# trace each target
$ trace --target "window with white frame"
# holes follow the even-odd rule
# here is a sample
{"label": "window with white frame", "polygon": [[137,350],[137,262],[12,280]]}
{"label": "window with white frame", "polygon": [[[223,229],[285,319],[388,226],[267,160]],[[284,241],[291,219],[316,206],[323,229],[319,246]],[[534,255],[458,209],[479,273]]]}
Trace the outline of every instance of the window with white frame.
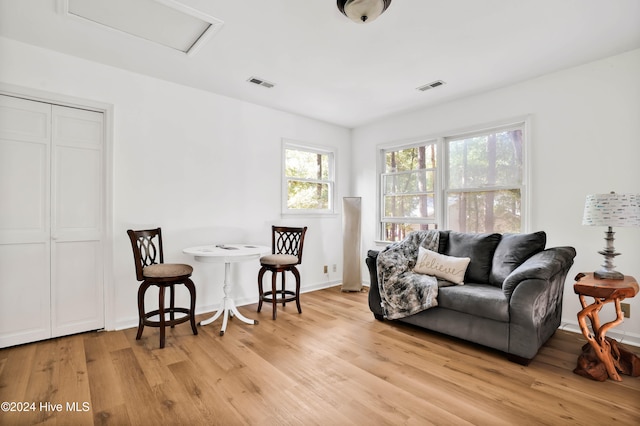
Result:
{"label": "window with white frame", "polygon": [[443,228],[464,232],[508,232],[515,233],[524,231],[525,191],[525,122],[503,126],[456,136],[443,136],[429,141],[385,148],[381,149],[380,198],[380,217],[379,238],[384,241],[401,241],[410,231]]}
{"label": "window with white frame", "polygon": [[382,149],[382,169],[380,186],[381,190],[381,222],[380,231],[382,239],[386,241],[398,241],[404,238],[410,231],[432,229],[436,227],[438,220],[436,195],[439,188],[437,168],[437,144],[435,140],[407,146]]}
{"label": "window with white frame", "polygon": [[290,142],[283,142],[283,213],[334,213],[334,194],[335,178],[334,151]]}
{"label": "window with white frame", "polygon": [[515,233],[520,232],[524,229],[522,220],[524,181],[523,140],[524,124],[458,136],[445,138],[446,151],[447,175],[445,194],[447,227],[453,230],[482,233],[486,232]]}

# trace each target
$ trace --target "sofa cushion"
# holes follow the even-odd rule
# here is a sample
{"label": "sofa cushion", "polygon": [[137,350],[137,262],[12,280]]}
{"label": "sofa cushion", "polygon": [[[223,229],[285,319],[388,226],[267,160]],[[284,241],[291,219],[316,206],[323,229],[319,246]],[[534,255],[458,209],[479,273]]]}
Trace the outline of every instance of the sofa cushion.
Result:
{"label": "sofa cushion", "polygon": [[490,283],[497,286],[501,286],[507,276],[531,256],[543,250],[546,244],[546,233],[542,231],[528,234],[503,234],[494,254],[490,276]]}
{"label": "sofa cushion", "polygon": [[440,288],[438,296],[438,307],[445,308],[465,313],[476,316],[504,322],[509,322],[509,303],[506,295],[501,289],[489,284],[479,284],[467,282],[464,286],[453,286]]}
{"label": "sofa cushion", "polygon": [[448,245],[449,237],[449,233],[452,231],[446,230],[439,230],[439,243],[438,252],[442,254],[444,254]]}
{"label": "sofa cushion", "polygon": [[458,258],[441,254],[421,247],[419,247],[418,257],[413,271],[417,273],[431,275],[451,282],[455,284],[464,284],[464,275],[471,258]]}
{"label": "sofa cushion", "polygon": [[455,232],[453,231],[449,233],[448,244],[444,254],[455,257],[469,257],[471,260],[467,269],[464,280],[466,282],[482,283],[484,284],[489,283],[489,279],[491,270],[494,253],[501,239],[501,235],[497,233],[488,234],[490,233],[479,234]]}

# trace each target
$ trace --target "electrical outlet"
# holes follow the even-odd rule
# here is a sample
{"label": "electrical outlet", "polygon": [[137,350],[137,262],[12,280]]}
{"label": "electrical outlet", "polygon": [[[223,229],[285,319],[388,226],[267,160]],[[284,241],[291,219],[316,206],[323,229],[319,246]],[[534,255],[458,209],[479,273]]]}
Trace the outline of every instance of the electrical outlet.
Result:
{"label": "electrical outlet", "polygon": [[328,265],[324,265],[323,270],[325,275],[326,274],[328,273]]}
{"label": "electrical outlet", "polygon": [[337,272],[337,265],[335,264],[333,264],[332,268],[333,272]]}
{"label": "electrical outlet", "polygon": [[625,318],[630,318],[630,304],[628,303],[621,303],[620,306]]}

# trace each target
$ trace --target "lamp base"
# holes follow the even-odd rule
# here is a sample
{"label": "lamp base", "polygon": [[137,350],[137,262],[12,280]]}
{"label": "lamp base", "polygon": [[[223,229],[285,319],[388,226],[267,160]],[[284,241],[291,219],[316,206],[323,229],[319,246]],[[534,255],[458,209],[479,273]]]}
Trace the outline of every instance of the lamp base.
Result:
{"label": "lamp base", "polygon": [[623,280],[625,276],[621,273],[617,271],[613,270],[607,270],[601,269],[599,270],[594,272],[594,276],[596,279],[611,280]]}
{"label": "lamp base", "polygon": [[603,251],[599,251],[598,253],[604,256],[604,264],[602,264],[600,269],[594,272],[594,277],[597,279],[623,280],[625,276],[621,273],[616,271],[612,260],[621,253],[616,253],[613,244],[614,242],[614,233],[610,225],[605,233],[605,237],[606,245]]}

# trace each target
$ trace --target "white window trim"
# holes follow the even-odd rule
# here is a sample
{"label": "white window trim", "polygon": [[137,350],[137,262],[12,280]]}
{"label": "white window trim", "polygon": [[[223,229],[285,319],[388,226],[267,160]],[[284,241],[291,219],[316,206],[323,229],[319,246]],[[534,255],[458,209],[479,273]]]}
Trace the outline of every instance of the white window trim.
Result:
{"label": "white window trim", "polygon": [[[437,223],[433,220],[429,220],[422,218],[384,217],[384,209],[381,202],[380,210],[381,218],[390,223]],[[381,173],[380,176],[381,200],[384,196],[384,178],[393,174],[397,175],[410,174],[414,173],[420,169],[416,169],[410,171]],[[438,168],[427,168],[421,170],[432,171],[437,178]],[[412,191],[403,193],[405,195],[413,195],[422,194],[424,192]],[[435,198],[438,192],[437,184],[437,180],[433,191],[431,191],[434,195],[434,203],[436,202]],[[435,208],[437,211],[437,203]]]}
{"label": "white window trim", "polygon": [[[448,159],[449,151],[447,145],[448,141],[453,139],[466,138],[486,134],[489,132],[496,132],[519,128],[522,128],[523,138],[522,181],[520,185],[514,186],[492,186],[490,190],[513,189],[520,189],[522,207],[521,214],[521,226],[520,233],[529,232],[530,228],[530,190],[529,186],[530,180],[529,154],[530,146],[530,117],[526,116],[479,126],[472,130],[453,132],[449,135],[441,138],[442,144],[443,165],[442,172],[443,184],[441,188],[442,198],[446,200],[448,192],[459,192],[462,190],[452,190],[449,185],[449,180],[448,167],[443,167],[448,165],[449,157]],[[448,217],[446,209],[446,206],[442,205],[442,218],[444,229],[449,229]],[[465,188],[463,192],[481,192],[488,188]]]}
{"label": "white window trim", "polygon": [[[436,161],[438,165],[437,169],[441,169],[440,164],[442,156],[441,151],[443,145],[441,138],[425,137],[377,145],[377,157],[378,155],[377,174],[378,178],[376,191],[378,204],[376,221],[377,225],[376,236],[376,243],[382,243],[387,244],[390,242],[383,239],[384,232],[383,230],[384,206],[382,201],[384,196],[383,191],[383,176],[385,173],[386,165],[385,152],[435,144],[437,152],[436,157]],[[439,209],[442,209],[442,193],[440,181],[441,177],[441,170],[436,170],[436,184],[434,190],[434,199],[436,211],[436,221],[417,218],[404,218],[401,220],[387,220],[384,222],[395,223],[415,223],[436,224],[440,229],[440,222],[437,221],[441,214]]]}
{"label": "white window trim", "polygon": [[[333,147],[322,146],[310,144],[288,139],[282,139],[281,160],[281,211],[283,216],[320,216],[335,215],[335,205],[337,149]],[[288,180],[285,169],[286,160],[285,149],[293,149],[321,154],[325,154],[329,156],[329,180],[301,179],[310,182],[328,183],[329,187],[329,209],[290,209],[287,207],[288,193]]]}
{"label": "white window trim", "polygon": [[[476,125],[452,131],[444,131],[434,135],[381,144],[377,145],[377,183],[376,194],[377,198],[376,239],[376,244],[386,244],[390,242],[383,239],[383,226],[382,219],[384,215],[382,202],[383,198],[382,189],[382,175],[385,169],[385,157],[383,153],[390,150],[410,148],[435,142],[437,150],[437,162],[438,166],[435,198],[436,206],[436,224],[439,229],[448,229],[445,201],[445,194],[448,189],[448,157],[448,151],[446,145],[447,139],[462,137],[521,126],[523,130],[523,156],[522,183],[520,187],[522,204],[521,219],[521,232],[531,232],[531,203],[532,185],[530,160],[531,156],[532,135],[531,116],[526,115],[484,124]],[[411,220],[405,220],[401,223],[415,223]],[[418,220],[416,223],[434,223]]]}

